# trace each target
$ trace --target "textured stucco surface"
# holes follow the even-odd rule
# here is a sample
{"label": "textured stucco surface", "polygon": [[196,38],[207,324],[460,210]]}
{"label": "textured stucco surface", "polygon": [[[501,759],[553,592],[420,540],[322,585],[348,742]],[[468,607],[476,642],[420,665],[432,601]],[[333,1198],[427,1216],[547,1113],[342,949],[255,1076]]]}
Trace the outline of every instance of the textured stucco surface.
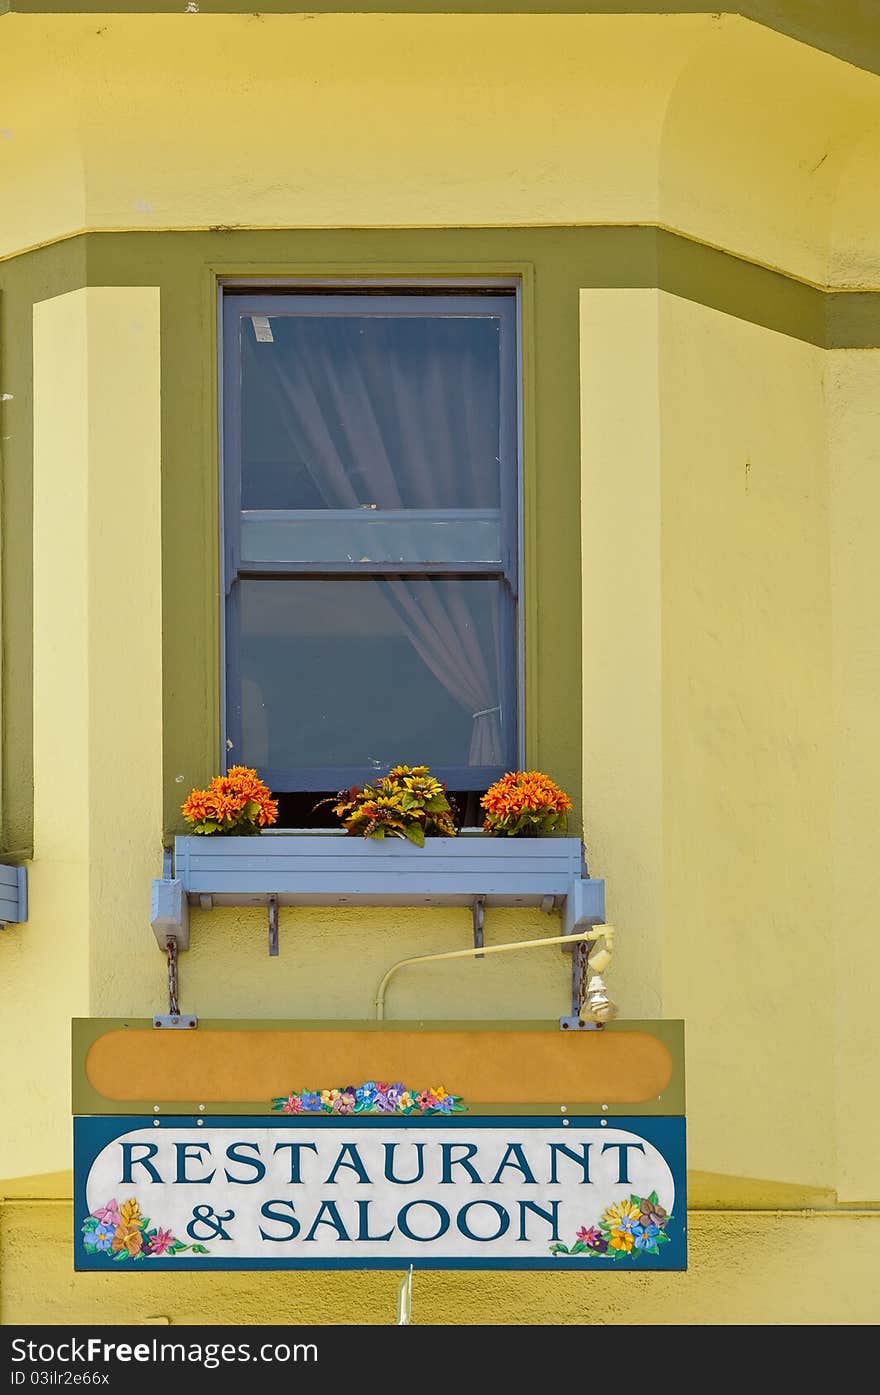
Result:
{"label": "textured stucco surface", "polygon": [[821,284],[875,284],[880,277],[876,233],[880,85],[875,75],[735,15],[178,15],[6,15],[0,57],[3,103],[0,135],[1,256],[86,228],[485,225],[658,222]]}
{"label": "textured stucco surface", "polygon": [[[689,1215],[689,1270],[686,1274],[627,1275],[515,1274],[421,1271],[414,1275],[412,1321],[416,1324],[688,1324],[874,1324],[880,1316],[875,1279],[880,1256],[880,1216],[792,1212],[784,1213],[697,1213]],[[0,1241],[5,1259],[0,1315],[1,1323],[140,1323],[166,1318],[173,1324],[394,1324],[397,1271],[373,1272],[248,1275],[151,1275],[145,1272],[101,1275],[73,1275],[70,1206],[8,1203],[0,1211]]]}
{"label": "textured stucco surface", "polygon": [[[413,1298],[416,1323],[876,1323],[877,1224],[879,1191],[880,1115],[865,1108],[879,1047],[872,972],[880,858],[876,818],[880,676],[877,557],[879,352],[823,349],[662,291],[601,289],[581,293],[584,810],[591,871],[607,880],[609,917],[619,929],[611,986],[626,1016],[684,1017],[687,1031],[690,1165],[699,1172],[687,1275],[418,1274]],[[5,17],[0,58],[0,257],[87,228],[511,225],[656,221],[822,285],[880,286],[880,79],[736,17],[228,17],[205,26],[182,17]],[[162,306],[156,288],[103,286],[39,301],[34,317],[34,855],[28,923],[0,935],[0,1055],[6,1061],[0,1191],[15,1195],[0,1214],[2,1322],[392,1322],[396,1274],[74,1276],[65,1175],[70,1166],[68,1025],[71,1015],[147,1016],[163,1005],[164,967],[148,925],[149,879],[160,870],[162,584],[159,409]],[[279,959],[269,959],[262,911],[194,912],[181,1004],[205,1017],[366,1018],[388,965],[407,955],[464,947],[470,938],[468,911],[282,909]],[[557,948],[405,972],[389,993],[388,1016],[411,1019],[552,1018],[567,1009],[569,960]],[[538,911],[489,911],[487,943],[548,933]]]}

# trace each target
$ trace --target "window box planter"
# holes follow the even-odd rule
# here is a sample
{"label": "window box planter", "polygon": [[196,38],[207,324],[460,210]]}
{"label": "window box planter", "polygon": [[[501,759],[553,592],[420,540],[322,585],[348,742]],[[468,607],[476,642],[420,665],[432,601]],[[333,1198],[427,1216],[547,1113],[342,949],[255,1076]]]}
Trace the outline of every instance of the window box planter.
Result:
{"label": "window box planter", "polygon": [[153,882],[151,922],[161,948],[174,935],[181,950],[188,946],[188,907],[193,904],[209,910],[215,905],[268,906],[271,915],[280,905],[441,906],[473,907],[475,932],[481,926],[483,906],[536,906],[549,913],[560,910],[565,935],[604,920],[604,881],[587,877],[580,839],[555,837],[514,839],[477,835],[428,839],[422,849],[400,839],[368,840],[332,833],[314,834],[265,834],[259,837],[176,837],[173,856],[166,854],[165,877]]}
{"label": "window box planter", "polygon": [[0,865],[0,928],[9,923],[19,923],[27,920],[27,875],[26,868],[6,865]]}

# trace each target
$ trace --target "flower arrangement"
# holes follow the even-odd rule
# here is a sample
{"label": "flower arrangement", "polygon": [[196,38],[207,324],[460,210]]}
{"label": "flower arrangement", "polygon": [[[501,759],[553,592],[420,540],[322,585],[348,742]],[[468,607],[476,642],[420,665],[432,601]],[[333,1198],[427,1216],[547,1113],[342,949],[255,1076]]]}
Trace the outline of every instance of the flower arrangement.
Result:
{"label": "flower arrangement", "polygon": [[668,1243],[667,1224],[674,1219],[659,1203],[656,1190],[645,1198],[633,1195],[610,1206],[602,1214],[598,1226],[581,1226],[576,1233],[576,1241],[570,1248],[562,1243],[556,1243],[550,1246],[551,1253],[558,1255],[601,1257],[618,1260],[630,1254],[634,1260],[646,1255],[657,1255],[661,1244]]}
{"label": "flower arrangement", "polygon": [[152,1227],[149,1219],[141,1215],[138,1202],[134,1197],[120,1204],[114,1199],[99,1207],[85,1219],[82,1228],[83,1245],[88,1254],[104,1253],[115,1262],[130,1260],[138,1261],[163,1255],[173,1257],[185,1251],[204,1255],[210,1252],[199,1243],[187,1244],[175,1237],[171,1231],[158,1226]]}
{"label": "flower arrangement", "polygon": [[226,776],[216,776],[206,790],[193,789],[182,806],[182,815],[191,824],[193,833],[207,835],[247,835],[258,834],[262,827],[270,826],[277,820],[278,806],[266,785],[258,778],[255,770],[244,766],[232,766]]}
{"label": "flower arrangement", "polygon": [[446,794],[445,785],[430,775],[428,766],[397,765],[386,775],[361,788],[356,786],[337,794],[334,812],[342,821],[348,833],[374,839],[383,839],[387,836],[404,838],[422,848],[427,835],[452,836],[456,834],[452,809]]}
{"label": "flower arrangement", "polygon": [[371,1081],[358,1086],[350,1085],[334,1089],[318,1091],[303,1090],[273,1099],[272,1110],[290,1115],[313,1113],[344,1115],[369,1113],[414,1115],[432,1115],[465,1112],[461,1097],[448,1094],[443,1086],[433,1087],[420,1091],[406,1088],[402,1083],[391,1084]]}
{"label": "flower arrangement", "polygon": [[549,777],[538,771],[516,771],[507,773],[491,786],[481,800],[481,806],[486,812],[483,830],[494,834],[512,836],[536,836],[542,833],[555,833],[565,826],[567,813],[572,809],[571,799]]}

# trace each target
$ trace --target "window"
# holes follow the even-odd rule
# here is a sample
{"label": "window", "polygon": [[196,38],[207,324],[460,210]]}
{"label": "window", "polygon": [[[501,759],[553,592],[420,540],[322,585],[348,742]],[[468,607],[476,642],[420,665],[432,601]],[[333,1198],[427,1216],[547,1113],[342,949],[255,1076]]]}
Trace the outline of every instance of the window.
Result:
{"label": "window", "polygon": [[381,774],[394,762],[427,763],[458,797],[465,822],[476,822],[478,793],[518,760],[519,413],[516,291],[512,289],[446,288],[402,292],[367,288],[259,294],[226,290],[223,323],[223,413],[226,690],[225,719],[228,761],[255,766],[282,800],[282,823],[306,825],[321,795]]}

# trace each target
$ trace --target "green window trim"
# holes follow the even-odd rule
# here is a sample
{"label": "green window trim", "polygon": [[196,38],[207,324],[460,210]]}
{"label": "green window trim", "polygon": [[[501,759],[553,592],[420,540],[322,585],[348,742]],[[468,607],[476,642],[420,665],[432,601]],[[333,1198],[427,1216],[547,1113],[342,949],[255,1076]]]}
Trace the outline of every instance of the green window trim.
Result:
{"label": "green window trim", "polygon": [[3,391],[12,397],[0,405],[0,457],[3,470],[2,639],[2,838],[0,854],[10,861],[30,856],[33,836],[32,696],[32,305],[84,286],[159,286],[161,295],[164,729],[165,837],[182,830],[179,809],[186,792],[220,768],[219,493],[216,350],[217,279],[380,276],[386,281],[418,277],[511,276],[523,281],[523,339],[526,761],[554,776],[576,800],[570,831],[579,829],[581,768],[581,667],[579,290],[583,288],[658,288],[824,348],[880,348],[880,292],[824,290],[671,231],[648,226],[570,228],[127,232],[82,234],[0,261],[0,359]]}
{"label": "green window trim", "polygon": [[[580,829],[581,741],[581,639],[579,365],[579,258],[571,256],[565,233],[527,230],[255,231],[88,235],[4,264],[0,270],[16,287],[15,324],[5,324],[3,338],[16,355],[15,376],[30,383],[32,303],[83,285],[158,285],[161,305],[162,445],[163,762],[164,838],[184,829],[179,807],[187,792],[222,768],[221,732],[218,362],[218,287],[221,280],[277,282],[287,277],[321,280],[381,277],[390,284],[434,277],[515,278],[522,286],[524,724],[526,765],[544,770],[570,792],[575,806],[569,827],[574,834]],[[30,686],[6,684],[7,748],[16,751],[16,778],[7,770],[4,837],[20,849],[32,840],[32,803]],[[24,579],[30,563],[30,505],[18,512],[23,497],[5,500],[23,524],[18,555],[5,561],[19,583],[18,629],[4,638],[15,651],[17,673],[29,671],[31,602]],[[31,453],[32,410],[30,391],[16,402],[20,422],[28,421],[28,439],[17,447]]]}
{"label": "green window trim", "polygon": [[[196,259],[184,271],[191,309],[187,320],[179,300],[169,304],[162,287],[163,572],[164,654],[164,838],[183,830],[179,807],[187,790],[223,767],[220,718],[222,702],[219,523],[218,287],[223,281],[273,283],[293,278],[320,283],[348,277],[410,284],[430,278],[514,278],[521,287],[522,340],[524,729],[527,766],[546,770],[573,796],[572,832],[580,827],[581,701],[579,350],[579,287],[547,269],[542,315],[536,318],[534,285],[541,273],[540,263],[511,260],[507,232],[443,230],[422,232],[234,233],[228,239],[245,260],[204,261],[194,328]],[[186,581],[192,571],[193,517],[205,518],[198,571],[210,580],[199,598]],[[186,392],[187,375],[179,358],[188,343],[201,372],[200,393]],[[256,260],[260,242],[284,241],[291,260]],[[535,374],[535,341],[539,334],[553,350]],[[535,463],[539,437],[549,444],[541,465],[540,490]],[[311,259],[330,243],[345,259]],[[205,405],[199,421],[192,410],[196,397]],[[186,491],[179,512],[172,501]],[[568,334],[560,331],[568,310]],[[198,610],[208,622],[199,629]]]}

